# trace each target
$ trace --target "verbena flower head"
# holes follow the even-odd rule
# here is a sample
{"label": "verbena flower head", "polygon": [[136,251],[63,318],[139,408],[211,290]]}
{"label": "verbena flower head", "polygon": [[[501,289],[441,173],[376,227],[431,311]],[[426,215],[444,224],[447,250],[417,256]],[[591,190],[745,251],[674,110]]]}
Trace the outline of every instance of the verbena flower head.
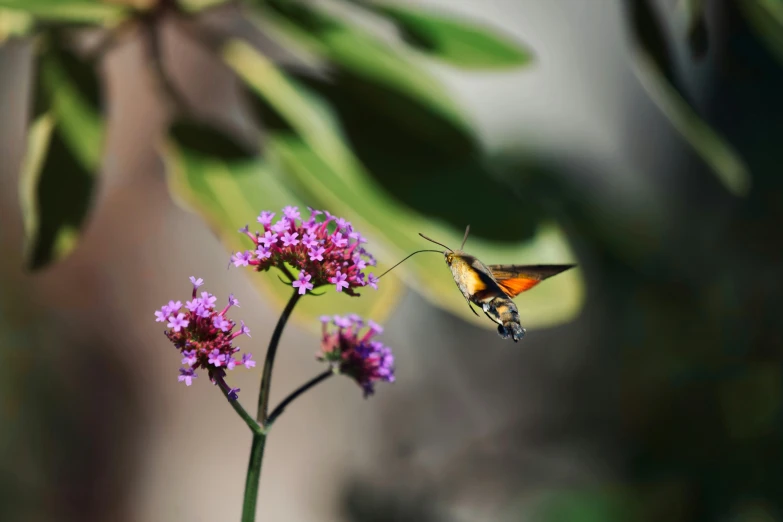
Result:
{"label": "verbena flower head", "polygon": [[203,280],[191,277],[192,289],[191,299],[184,304],[179,301],[171,301],[155,312],[156,322],[163,322],[169,328],[164,333],[181,353],[184,367],[180,368],[178,380],[189,386],[197,376],[196,369],[206,369],[211,380],[221,379],[225,374],[224,369],[232,370],[236,365],[243,365],[248,368],[256,366],[251,354],[245,353],[241,359],[234,358],[241,348],[233,346],[234,339],[241,334],[250,335],[249,329],[242,323],[240,328],[235,332],[236,323],[228,318],[226,314],[232,306],[239,306],[238,301],[231,294],[225,307],[218,311],[215,307],[217,298],[208,292],[203,292],[197,297],[197,289],[203,284]]}
{"label": "verbena flower head", "polygon": [[323,329],[321,350],[317,358],[330,364],[335,372],[349,376],[361,386],[366,397],[374,393],[374,384],[379,381],[394,382],[394,358],[390,349],[373,338],[384,331],[382,327],[370,320],[366,326],[364,322],[358,315],[351,315],[347,317],[333,316],[322,316]]}
{"label": "verbena flower head", "polygon": [[351,223],[331,215],[329,212],[310,209],[310,219],[303,220],[297,207],[288,206],[282,210],[277,221],[273,222],[275,213],[263,210],[256,220],[263,229],[252,233],[247,226],[239,231],[248,236],[254,244],[254,249],[236,253],[231,258],[235,266],[251,266],[257,271],[266,271],[273,267],[285,269],[285,263],[300,271],[291,284],[302,295],[323,285],[334,284],[337,291],[356,297],[356,289],[366,286],[376,289],[378,280],[372,273],[366,275],[363,270],[368,266],[375,266],[376,260],[361,246],[367,240],[352,227]]}

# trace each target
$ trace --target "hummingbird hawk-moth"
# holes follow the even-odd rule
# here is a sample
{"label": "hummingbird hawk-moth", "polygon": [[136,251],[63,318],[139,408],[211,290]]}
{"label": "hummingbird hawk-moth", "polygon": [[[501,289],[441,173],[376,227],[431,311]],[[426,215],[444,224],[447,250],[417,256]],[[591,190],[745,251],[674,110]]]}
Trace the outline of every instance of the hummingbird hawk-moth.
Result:
{"label": "hummingbird hawk-moth", "polygon": [[574,264],[528,265],[486,265],[477,258],[462,251],[470,230],[468,225],[459,250],[453,250],[447,246],[421,234],[424,239],[444,247],[447,251],[431,250],[422,250],[413,253],[398,263],[393,268],[414,254],[426,251],[442,253],[456,283],[459,289],[467,301],[472,312],[478,316],[472,304],[479,306],[492,321],[498,324],[498,333],[503,339],[511,337],[517,343],[527,332],[521,325],[517,307],[512,299],[521,293],[532,288],[542,281],[575,266]]}

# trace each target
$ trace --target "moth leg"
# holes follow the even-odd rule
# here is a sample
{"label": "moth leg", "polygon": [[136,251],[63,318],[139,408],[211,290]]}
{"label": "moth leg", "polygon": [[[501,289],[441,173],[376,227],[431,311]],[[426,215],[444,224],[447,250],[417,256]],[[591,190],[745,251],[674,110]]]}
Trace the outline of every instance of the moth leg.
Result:
{"label": "moth leg", "polygon": [[466,299],[466,301],[468,304],[471,311],[478,317],[479,315],[475,310],[470,300]]}
{"label": "moth leg", "polygon": [[496,308],[490,303],[485,302],[481,304],[484,312],[491,320],[499,325],[503,326],[503,323]]}

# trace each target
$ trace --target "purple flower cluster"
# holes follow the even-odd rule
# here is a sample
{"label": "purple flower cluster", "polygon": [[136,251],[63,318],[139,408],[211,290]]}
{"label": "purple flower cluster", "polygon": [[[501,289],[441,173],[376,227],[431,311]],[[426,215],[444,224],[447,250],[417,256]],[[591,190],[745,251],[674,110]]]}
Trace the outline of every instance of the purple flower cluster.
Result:
{"label": "purple flower cluster", "polygon": [[368,276],[362,271],[368,266],[375,266],[376,260],[361,245],[367,241],[360,233],[354,230],[350,222],[333,216],[329,212],[310,209],[310,219],[303,220],[297,207],[287,206],[282,211],[283,215],[273,224],[274,212],[262,211],[257,220],[264,230],[251,233],[248,226],[240,230],[253,241],[255,249],[233,254],[232,261],[235,266],[252,266],[257,271],[266,271],[275,266],[285,271],[287,263],[300,271],[297,278],[290,283],[302,295],[322,285],[334,284],[337,291],[356,296],[355,288],[367,286],[377,289],[378,279],[371,272]]}
{"label": "purple flower cluster", "polygon": [[[240,360],[234,357],[241,348],[232,346],[233,339],[242,334],[250,335],[249,329],[241,321],[241,327],[235,332],[236,323],[226,317],[226,313],[233,306],[239,306],[239,302],[230,294],[226,307],[219,311],[215,309],[216,297],[206,291],[197,296],[197,290],[203,283],[202,278],[189,277],[193,287],[191,300],[185,302],[184,309],[181,301],[171,301],[155,313],[156,321],[166,323],[169,329],[164,333],[181,353],[183,367],[179,369],[179,382],[183,382],[189,387],[197,376],[196,369],[205,368],[212,380],[221,380],[225,374],[224,369],[232,370],[236,365],[243,365],[247,368],[252,368],[256,364],[250,353],[245,353]],[[232,389],[230,394],[234,399],[239,389]]]}
{"label": "purple flower cluster", "polygon": [[[345,317],[336,316],[332,317],[326,316],[321,317],[323,328],[321,351],[317,356],[319,360],[329,362],[335,371],[348,376],[355,380],[363,388],[365,397],[374,393],[374,383],[378,381],[394,382],[394,357],[390,349],[372,337],[382,333],[383,328],[372,321],[368,321],[367,330],[361,333],[365,326],[364,321],[356,314]],[[337,328],[329,329],[330,324]]]}

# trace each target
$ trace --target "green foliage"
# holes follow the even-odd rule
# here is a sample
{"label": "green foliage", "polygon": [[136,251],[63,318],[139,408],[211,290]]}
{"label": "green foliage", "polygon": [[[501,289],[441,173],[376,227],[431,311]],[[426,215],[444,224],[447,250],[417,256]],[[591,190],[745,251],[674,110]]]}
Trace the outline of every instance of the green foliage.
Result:
{"label": "green foliage", "polygon": [[682,0],[679,5],[684,14],[683,18],[686,20],[687,32],[687,39],[692,57],[699,59],[703,58],[708,51],[709,39],[707,31],[705,15],[705,0]]}
{"label": "green foliage", "polygon": [[435,141],[452,138],[456,133],[463,137],[470,132],[470,126],[457,106],[439,83],[420,67],[416,66],[401,52],[380,41],[361,28],[350,24],[313,6],[290,2],[275,1],[270,8],[260,8],[255,10],[254,20],[262,30],[268,30],[285,42],[311,53],[326,61],[343,77],[350,78],[353,87],[349,94],[361,97],[377,97],[390,91],[421,108],[427,108],[426,116],[422,117],[416,112],[401,112],[399,106],[390,103],[386,108],[390,115],[403,121],[411,132],[422,139]]}
{"label": "green foliage", "polygon": [[557,522],[561,521],[578,522],[629,522],[641,519],[637,510],[628,500],[631,492],[620,489],[607,488],[595,489],[564,491],[551,494],[543,503],[533,520],[544,522]]}
{"label": "green foliage", "polygon": [[33,19],[28,13],[22,11],[10,9],[4,9],[0,8],[0,44],[13,37],[21,37],[27,35],[30,31],[32,27]]}
{"label": "green foliage", "polygon": [[681,84],[672,56],[669,42],[649,0],[628,0],[626,4],[628,9],[631,34],[637,49],[636,71],[641,84],[655,103],[676,129],[711,170],[729,192],[738,196],[746,195],[750,189],[751,179],[748,169],[743,160],[729,143],[704,122],[688,101],[685,91]]}
{"label": "green foliage", "polygon": [[533,58],[532,53],[521,45],[491,29],[460,19],[400,5],[369,3],[361,4],[393,20],[401,32],[404,39],[413,46],[434,58],[458,67],[468,69],[494,69],[514,68],[529,64]]}
{"label": "green foliage", "polygon": [[169,131],[172,138],[179,148],[206,161],[214,159],[228,163],[251,159],[257,157],[257,151],[243,145],[226,133],[212,126],[200,122],[190,121],[178,121],[173,124]]}
{"label": "green foliage", "polygon": [[772,53],[779,61],[783,62],[783,3],[778,0],[736,0],[736,4],[748,22],[766,44],[769,49]]}
{"label": "green foliage", "polygon": [[0,0],[0,8],[6,8],[18,10],[32,15],[41,20],[76,23],[85,23],[107,25],[114,25],[125,17],[129,12],[127,8],[120,5],[101,2],[100,0]]}
{"label": "green foliage", "polygon": [[81,61],[62,46],[50,40],[42,51],[39,60],[34,118],[28,137],[28,147],[20,180],[20,201],[25,225],[27,266],[36,270],[62,258],[72,251],[90,208],[100,161],[104,127],[99,110],[100,103],[98,85],[94,67]]}

